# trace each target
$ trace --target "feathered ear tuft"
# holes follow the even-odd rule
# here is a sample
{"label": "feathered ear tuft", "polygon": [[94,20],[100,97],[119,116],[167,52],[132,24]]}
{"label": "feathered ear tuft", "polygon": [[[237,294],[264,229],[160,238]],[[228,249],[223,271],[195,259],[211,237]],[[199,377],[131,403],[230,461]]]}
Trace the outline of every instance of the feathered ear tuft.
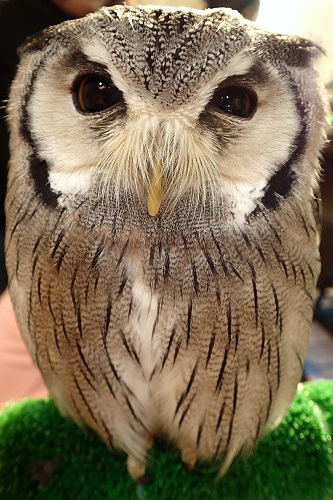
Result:
{"label": "feathered ear tuft", "polygon": [[27,54],[43,50],[48,47],[51,43],[54,44],[55,40],[59,40],[62,44],[66,42],[66,38],[75,36],[76,31],[79,25],[81,20],[68,20],[60,24],[49,27],[41,30],[30,36],[18,47],[17,52],[18,56],[21,58]]}
{"label": "feathered ear tuft", "polygon": [[296,67],[305,67],[312,66],[314,61],[319,57],[326,54],[326,52],[321,46],[310,40],[294,35],[290,35],[274,33],[270,33],[270,34],[260,38],[258,45],[259,50],[261,50],[264,57],[268,58],[272,58],[276,60],[280,60],[289,66]]}
{"label": "feathered ear tuft", "polygon": [[311,65],[313,61],[317,59],[319,56],[326,55],[326,51],[319,45],[312,41],[298,36],[278,35],[277,38],[281,43],[289,45],[289,50],[286,56],[287,63],[292,66],[300,66],[302,67],[306,66]]}

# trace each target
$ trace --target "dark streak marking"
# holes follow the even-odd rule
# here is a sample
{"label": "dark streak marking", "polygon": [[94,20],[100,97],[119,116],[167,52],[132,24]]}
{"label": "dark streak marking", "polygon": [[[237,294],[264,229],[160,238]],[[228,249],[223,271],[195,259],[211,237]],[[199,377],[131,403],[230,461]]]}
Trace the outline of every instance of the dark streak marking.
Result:
{"label": "dark streak marking", "polygon": [[269,341],[267,351],[267,370],[270,371],[271,359],[271,345]]}
{"label": "dark streak marking", "polygon": [[183,412],[178,424],[178,428],[180,429],[187,414],[190,408],[195,397],[195,393],[191,398],[187,405],[186,406]]}
{"label": "dark streak marking", "polygon": [[176,327],[174,326],[173,326],[171,334],[169,340],[167,348],[162,361],[161,370],[162,371],[168,358],[170,351],[175,335],[176,331]]}
{"label": "dark streak marking", "polygon": [[242,277],[234,266],[233,264],[230,264],[231,269],[234,274],[243,282],[244,282],[243,278]]}
{"label": "dark streak marking", "polygon": [[240,331],[239,330],[239,324],[236,324],[235,327],[236,331],[235,336],[235,344],[234,355],[236,354],[238,347]]}
{"label": "dark streak marking", "polygon": [[219,440],[218,444],[216,448],[216,450],[213,457],[213,460],[214,462],[217,458],[219,454],[222,442],[222,436]]}
{"label": "dark streak marking", "polygon": [[164,258],[163,277],[165,281],[169,276],[170,270],[170,253],[169,248],[165,248]]}
{"label": "dark streak marking", "polygon": [[32,250],[33,255],[35,254],[39,245],[41,241],[44,236],[44,232],[43,230],[37,239],[33,248],[33,252]]}
{"label": "dark streak marking", "polygon": [[107,307],[105,319],[103,327],[102,335],[104,344],[106,344],[106,339],[110,323],[112,308],[112,304],[110,299],[109,298],[107,305]]}
{"label": "dark streak marking", "polygon": [[81,349],[81,347],[78,341],[76,341],[76,344],[77,350],[82,361],[84,365],[90,374],[94,381],[95,379],[95,375],[94,375],[85,358]]}
{"label": "dark streak marking", "polygon": [[72,302],[73,302],[75,313],[76,311],[76,303],[75,290],[75,286],[74,288],[76,278],[78,273],[78,268],[75,268],[73,274],[70,287]]}
{"label": "dark streak marking", "polygon": [[197,436],[196,444],[197,448],[199,447],[202,434],[202,432],[204,424],[204,419],[203,419],[199,426]]}
{"label": "dark streak marking", "polygon": [[281,377],[281,368],[280,351],[278,343],[277,345],[277,387],[281,386],[280,385]]}
{"label": "dark streak marking", "polygon": [[294,277],[294,282],[296,285],[297,281],[297,271],[294,264],[292,262],[291,265]]}
{"label": "dark streak marking", "polygon": [[81,310],[79,305],[78,305],[76,310],[76,314],[78,327],[79,334],[82,339],[83,334],[82,325]]}
{"label": "dark streak marking", "polygon": [[227,312],[227,328],[228,340],[230,346],[232,334],[232,320],[231,305],[229,301]]}
{"label": "dark streak marking", "polygon": [[[84,418],[82,416],[81,412],[78,407],[73,397],[71,396],[70,398],[73,406],[77,414],[81,420],[83,422],[84,422]],[[77,386],[77,383],[76,384]]]}
{"label": "dark streak marking", "polygon": [[306,233],[308,238],[310,239],[310,235],[305,219],[303,215],[304,214],[300,214],[300,215],[302,222],[303,227]]}
{"label": "dark streak marking", "polygon": [[217,271],[212,258],[209,252],[203,243],[197,232],[195,232],[195,235],[198,243],[205,257],[208,264],[213,275],[217,275]]}
{"label": "dark streak marking", "polygon": [[180,350],[182,340],[180,336],[177,343],[177,344],[175,348],[173,363],[173,367],[174,366]]}
{"label": "dark streak marking", "polygon": [[[60,312],[61,316],[61,324],[62,330],[66,339],[68,344],[70,345],[69,338],[66,329],[64,319],[63,312],[61,308]],[[51,308],[49,304],[49,306],[51,312]],[[52,312],[51,313],[52,315]]]}
{"label": "dark streak marking", "polygon": [[184,234],[182,232],[181,235],[183,243],[185,250],[188,250],[188,243],[186,238]]}
{"label": "dark streak marking", "polygon": [[100,421],[105,432],[107,436],[109,445],[113,451],[115,449],[114,447],[112,435],[110,433],[109,429],[107,428],[105,423],[101,417],[100,420]]}
{"label": "dark streak marking", "polygon": [[241,232],[241,234],[244,240],[247,247],[247,248],[251,249],[252,247],[252,245],[247,234],[245,232]]}
{"label": "dark streak marking", "polygon": [[211,356],[213,348],[215,343],[216,334],[214,331],[213,334],[212,334],[208,350],[208,352],[206,360],[205,369],[207,369]]}
{"label": "dark streak marking", "polygon": [[275,321],[276,326],[278,326],[279,322],[280,311],[279,302],[276,290],[274,286],[272,284],[272,289],[274,298],[276,314]]}
{"label": "dark streak marking", "polygon": [[54,258],[55,255],[59,246],[61,243],[65,235],[65,231],[63,230],[62,229],[58,236],[52,251],[51,253],[51,257]]}
{"label": "dark streak marking", "polygon": [[[11,231],[9,239],[7,246],[7,249],[9,243],[12,239],[16,230],[20,224],[26,220],[28,213],[30,209],[30,203],[34,202],[32,197],[28,202],[28,204],[23,213],[24,214],[21,214],[18,220],[17,219]],[[21,212],[22,206],[21,206],[18,212],[19,213]],[[16,218],[18,214],[17,214],[15,218]]]}
{"label": "dark streak marking", "polygon": [[54,325],[53,332],[53,333],[57,349],[60,354],[61,354],[60,346],[59,345],[59,341],[57,333],[57,330],[55,326]]}
{"label": "dark streak marking", "polygon": [[222,251],[220,245],[213,232],[211,228],[210,231],[214,243],[218,251],[219,255],[219,260],[223,270],[226,275],[229,275],[229,273],[223,257]]}
{"label": "dark streak marking", "polygon": [[41,282],[42,278],[41,275],[39,275],[37,283],[37,292],[39,300],[39,302],[42,306],[41,288]]}
{"label": "dark streak marking", "polygon": [[149,260],[149,265],[152,266],[153,266],[154,262],[155,250],[155,245],[152,245],[150,249]]}
{"label": "dark streak marking", "polygon": [[147,428],[143,423],[138,417],[134,411],[134,410],[127,396],[125,396],[125,399],[128,407],[131,413],[134,418],[142,427],[148,434],[150,434],[149,430]]}
{"label": "dark streak marking", "polygon": [[216,425],[215,430],[215,432],[216,434],[221,424],[223,417],[225,409],[225,401],[223,401],[223,403],[221,407],[218,419]]}
{"label": "dark streak marking", "polygon": [[89,413],[94,421],[97,425],[98,427],[98,422],[95,416],[86,399],[81,389],[75,376],[73,374],[74,381],[77,388],[79,392],[80,396],[86,407]]}
{"label": "dark streak marking", "polygon": [[80,372],[90,387],[95,391],[96,391],[96,388],[90,380],[85,371],[80,367]]}
{"label": "dark streak marking", "polygon": [[137,398],[133,391],[132,391],[126,383],[122,380],[121,384],[129,394],[137,400]]}
{"label": "dark streak marking", "polygon": [[238,385],[237,376],[236,374],[234,389],[233,406],[233,410],[231,420],[229,426],[229,430],[226,447],[228,448],[230,443],[233,427],[234,419],[236,411],[237,400],[238,394]]}
{"label": "dark streak marking", "polygon": [[218,305],[221,306],[222,304],[221,297],[221,293],[219,289],[217,287],[216,290],[216,297]]}
{"label": "dark streak marking", "polygon": [[129,319],[132,313],[133,307],[133,302],[134,300],[133,293],[131,293],[129,306],[128,315],[128,319]]}
{"label": "dark streak marking", "polygon": [[153,369],[149,378],[149,382],[151,382],[153,378],[156,374],[159,368],[158,365],[155,365],[154,369]]}
{"label": "dark streak marking", "polygon": [[253,262],[247,261],[247,263],[249,266],[251,270],[252,278],[255,282],[256,280],[256,272],[254,267],[252,263]]}
{"label": "dark streak marking", "polygon": [[65,246],[60,255],[56,263],[56,268],[58,273],[59,273],[62,263],[67,251],[67,247]]}
{"label": "dark streak marking", "polygon": [[216,391],[220,392],[222,384],[222,380],[226,364],[228,355],[228,347],[225,351],[220,370],[217,381],[216,385],[215,390]]}
{"label": "dark streak marking", "polygon": [[191,335],[191,329],[192,311],[192,301],[190,301],[188,306],[187,321],[187,332],[186,343],[187,347],[188,347]]}
{"label": "dark streak marking", "polygon": [[105,243],[103,240],[98,246],[95,253],[93,258],[91,262],[91,268],[94,269],[95,269],[98,263],[99,258],[105,248]]}
{"label": "dark streak marking", "polygon": [[265,343],[265,330],[264,325],[262,322],[261,327],[262,338],[261,349],[259,359],[261,360],[263,355]]}
{"label": "dark streak marking", "polygon": [[123,330],[119,329],[119,334],[124,346],[130,357],[136,361],[141,368],[141,365],[140,360],[136,351],[133,345],[128,342],[124,333]]}
{"label": "dark streak marking", "polygon": [[262,259],[263,262],[266,263],[266,259],[264,254],[263,251],[259,245],[257,245],[256,248],[259,254]]}
{"label": "dark streak marking", "polygon": [[256,323],[256,327],[258,327],[259,316],[258,297],[257,288],[255,279],[252,279],[253,294],[254,300],[255,319]]}
{"label": "dark streak marking", "polygon": [[108,388],[112,395],[115,400],[116,398],[116,396],[113,390],[112,386],[107,377],[103,372],[103,377],[107,386],[108,386]]}
{"label": "dark streak marking", "polygon": [[100,276],[99,273],[96,272],[96,269],[95,271],[95,275],[94,290],[96,292],[99,282],[99,280]]}
{"label": "dark streak marking", "polygon": [[190,391],[191,388],[197,372],[199,361],[197,361],[194,367],[192,372],[187,386],[185,391],[184,392],[181,396],[177,404],[175,412],[175,416],[176,416],[181,406],[185,400]]}
{"label": "dark streak marking", "polygon": [[105,351],[105,352],[107,356],[109,364],[110,367],[114,376],[118,382],[119,383],[121,383],[121,381],[120,377],[117,372],[113,363],[112,362],[108,352],[106,348]]}
{"label": "dark streak marking", "polygon": [[122,280],[118,290],[118,294],[117,298],[119,299],[121,296],[124,290],[128,280],[128,277],[125,269],[123,269],[122,274]]}
{"label": "dark streak marking", "polygon": [[32,266],[32,278],[34,275],[36,270],[36,266],[39,258],[39,255],[35,255]]}
{"label": "dark streak marking", "polygon": [[268,421],[271,409],[273,399],[271,383],[269,383],[269,403],[267,408],[266,419],[264,420]]}
{"label": "dark streak marking", "polygon": [[272,244],[272,249],[276,259],[280,266],[284,271],[286,278],[290,277],[289,276],[289,275],[286,263],[285,262],[278,253],[274,246]]}
{"label": "dark streak marking", "polygon": [[48,363],[54,373],[56,373],[55,369],[50,356],[49,349],[50,348],[46,347],[46,351]]}
{"label": "dark streak marking", "polygon": [[261,419],[259,419],[255,436],[255,442],[257,442],[259,438],[260,434],[261,426]]}
{"label": "dark streak marking", "polygon": [[303,290],[305,294],[311,302],[312,304],[313,300],[313,297],[311,293],[306,289],[304,290]]}
{"label": "dark streak marking", "polygon": [[197,276],[197,272],[196,267],[194,262],[192,262],[192,266],[193,284],[194,290],[196,294],[197,296],[199,292],[199,285]]}
{"label": "dark streak marking", "polygon": [[312,278],[315,279],[315,274],[312,268],[308,262],[307,265],[307,266]]}
{"label": "dark streak marking", "polygon": [[303,268],[301,268],[300,271],[303,281],[305,288],[306,286],[306,280],[305,273]]}
{"label": "dark streak marking", "polygon": [[121,263],[124,257],[129,243],[129,239],[128,238],[122,250],[119,258],[116,265],[118,268]]}

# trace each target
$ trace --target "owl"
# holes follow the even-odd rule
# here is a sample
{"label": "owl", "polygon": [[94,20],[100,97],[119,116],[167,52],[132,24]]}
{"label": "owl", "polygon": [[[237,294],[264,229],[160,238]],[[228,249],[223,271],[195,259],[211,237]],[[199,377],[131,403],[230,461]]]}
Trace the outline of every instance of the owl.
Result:
{"label": "owl", "polygon": [[320,267],[318,247],[320,201],[318,191],[320,150],[325,142],[326,102],[313,65],[321,50],[308,40],[265,32],[230,9],[197,10],[168,8],[115,6],[51,28],[28,40],[20,50],[21,61],[11,90],[8,108],[11,153],[6,210],[7,217],[6,250],[11,294],[22,336],[60,411],[82,426],[93,429],[108,446],[126,451],[128,472],[137,481],[145,478],[145,456],[155,437],[162,435],[180,450],[183,462],[190,470],[198,459],[209,462],[221,458],[223,474],[239,452],[252,449],[261,434],[279,424],[294,394],[301,373],[311,322],[314,290]]}

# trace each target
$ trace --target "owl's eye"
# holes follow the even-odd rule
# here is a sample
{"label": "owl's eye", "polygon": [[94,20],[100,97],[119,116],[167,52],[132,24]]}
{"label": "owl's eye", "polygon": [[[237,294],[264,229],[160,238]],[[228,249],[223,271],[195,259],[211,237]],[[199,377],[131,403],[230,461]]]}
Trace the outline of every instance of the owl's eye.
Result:
{"label": "owl's eye", "polygon": [[96,113],[110,108],[124,101],[122,92],[114,85],[110,79],[103,75],[91,75],[89,76],[81,77],[74,83],[73,90],[73,96],[74,102],[78,109],[86,113]]}
{"label": "owl's eye", "polygon": [[236,86],[221,87],[214,95],[212,101],[212,105],[224,113],[242,118],[252,118],[256,111],[257,107],[257,95],[253,90],[245,87]]}

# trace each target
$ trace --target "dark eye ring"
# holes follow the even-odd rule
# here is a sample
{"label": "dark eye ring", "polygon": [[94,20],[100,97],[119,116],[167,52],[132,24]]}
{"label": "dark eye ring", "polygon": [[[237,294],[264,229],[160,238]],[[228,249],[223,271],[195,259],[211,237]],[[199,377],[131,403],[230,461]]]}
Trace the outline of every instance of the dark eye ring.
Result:
{"label": "dark eye ring", "polygon": [[220,87],[215,93],[211,103],[213,107],[218,109],[224,113],[241,118],[252,118],[257,109],[258,98],[256,92],[250,88],[237,85],[233,86]]}
{"label": "dark eye ring", "polygon": [[109,77],[99,74],[91,74],[89,75],[81,75],[74,81],[73,88],[73,100],[76,107],[79,111],[86,113],[95,113],[103,111],[124,102],[123,94],[113,83]]}

